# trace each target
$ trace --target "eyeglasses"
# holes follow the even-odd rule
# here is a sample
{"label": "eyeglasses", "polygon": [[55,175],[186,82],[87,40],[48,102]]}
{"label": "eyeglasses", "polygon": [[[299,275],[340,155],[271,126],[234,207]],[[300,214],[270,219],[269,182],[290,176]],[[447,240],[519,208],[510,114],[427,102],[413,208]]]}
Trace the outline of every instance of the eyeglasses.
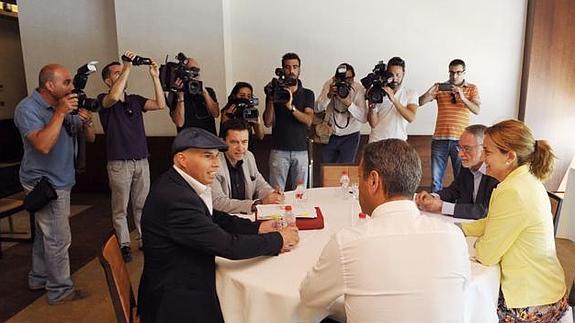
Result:
{"label": "eyeglasses", "polygon": [[464,71],[466,70],[462,70],[460,71],[449,71],[449,75],[460,75],[466,72]]}
{"label": "eyeglasses", "polygon": [[463,146],[459,145],[458,144],[456,148],[458,152],[462,151],[467,154],[473,152],[473,149],[479,146],[483,146],[480,144],[476,145],[469,145]]}

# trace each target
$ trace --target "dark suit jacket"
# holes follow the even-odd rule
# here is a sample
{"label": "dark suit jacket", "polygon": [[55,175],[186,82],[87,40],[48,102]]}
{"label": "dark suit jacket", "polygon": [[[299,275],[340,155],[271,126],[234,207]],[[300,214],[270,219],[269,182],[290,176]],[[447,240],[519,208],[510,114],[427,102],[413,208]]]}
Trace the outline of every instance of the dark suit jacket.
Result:
{"label": "dark suit jacket", "polygon": [[475,203],[473,201],[474,178],[472,172],[467,168],[461,167],[459,174],[451,184],[437,193],[443,201],[455,203],[454,217],[468,219],[479,219],[484,218],[487,214],[488,207],[492,191],[499,183],[495,178],[487,175],[483,175],[480,183]]}
{"label": "dark suit jacket", "polygon": [[215,255],[231,259],[244,259],[264,255],[277,255],[283,244],[282,236],[277,232],[257,235],[259,225],[248,220],[239,218],[214,210],[213,216],[209,214],[208,208],[195,191],[175,169],[171,168],[154,183],[146,201],[141,220],[144,251],[144,268],[139,288],[138,303],[138,311],[143,322],[224,322],[215,288]]}

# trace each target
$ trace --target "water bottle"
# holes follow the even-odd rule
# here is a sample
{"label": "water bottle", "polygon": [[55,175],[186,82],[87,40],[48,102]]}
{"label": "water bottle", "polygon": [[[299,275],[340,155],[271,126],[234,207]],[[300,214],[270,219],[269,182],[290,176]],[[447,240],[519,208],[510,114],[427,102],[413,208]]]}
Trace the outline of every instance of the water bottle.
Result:
{"label": "water bottle", "polygon": [[360,225],[367,222],[368,221],[367,214],[362,212],[361,211],[358,215],[358,220],[357,225]]}
{"label": "water bottle", "polygon": [[303,180],[298,180],[294,195],[295,197],[295,201],[299,203],[300,203],[304,202],[307,198],[305,185]]}
{"label": "water bottle", "polygon": [[350,179],[346,171],[343,171],[341,176],[340,179],[341,194],[343,199],[347,199],[349,196],[349,189]]}
{"label": "water bottle", "polygon": [[292,205],[285,205],[284,210],[283,220],[283,224],[285,224],[285,226],[295,226],[296,224],[296,218],[293,212],[293,210]]}

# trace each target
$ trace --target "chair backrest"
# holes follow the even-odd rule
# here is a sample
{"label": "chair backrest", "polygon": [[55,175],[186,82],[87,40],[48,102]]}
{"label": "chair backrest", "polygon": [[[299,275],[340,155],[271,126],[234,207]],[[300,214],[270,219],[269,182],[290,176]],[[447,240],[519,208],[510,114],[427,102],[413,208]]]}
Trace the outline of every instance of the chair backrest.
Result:
{"label": "chair backrest", "polygon": [[118,322],[125,323],[139,322],[136,312],[136,303],[133,292],[128,271],[122,255],[116,235],[112,232],[109,237],[103,244],[99,258],[101,264],[104,270],[116,317]]}
{"label": "chair backrest", "polygon": [[547,191],[550,200],[553,219],[554,228],[554,232],[556,235],[559,222],[563,200],[563,198],[557,194],[552,192]]}
{"label": "chair backrest", "polygon": [[355,164],[321,164],[321,181],[322,187],[335,187],[340,186],[340,179],[342,172],[346,171],[350,179],[350,183],[359,183],[359,166]]}

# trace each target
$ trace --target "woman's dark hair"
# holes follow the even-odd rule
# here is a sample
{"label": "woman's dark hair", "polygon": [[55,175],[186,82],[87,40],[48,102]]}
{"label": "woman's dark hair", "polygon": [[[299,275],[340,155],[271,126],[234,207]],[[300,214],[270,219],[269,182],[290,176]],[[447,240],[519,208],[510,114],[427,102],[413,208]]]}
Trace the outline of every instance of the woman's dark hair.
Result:
{"label": "woman's dark hair", "polygon": [[236,97],[240,90],[240,89],[245,88],[249,88],[252,93],[253,93],[253,88],[251,84],[247,82],[239,81],[241,82],[237,82],[232,89],[229,96],[228,97],[228,101],[230,101]]}

